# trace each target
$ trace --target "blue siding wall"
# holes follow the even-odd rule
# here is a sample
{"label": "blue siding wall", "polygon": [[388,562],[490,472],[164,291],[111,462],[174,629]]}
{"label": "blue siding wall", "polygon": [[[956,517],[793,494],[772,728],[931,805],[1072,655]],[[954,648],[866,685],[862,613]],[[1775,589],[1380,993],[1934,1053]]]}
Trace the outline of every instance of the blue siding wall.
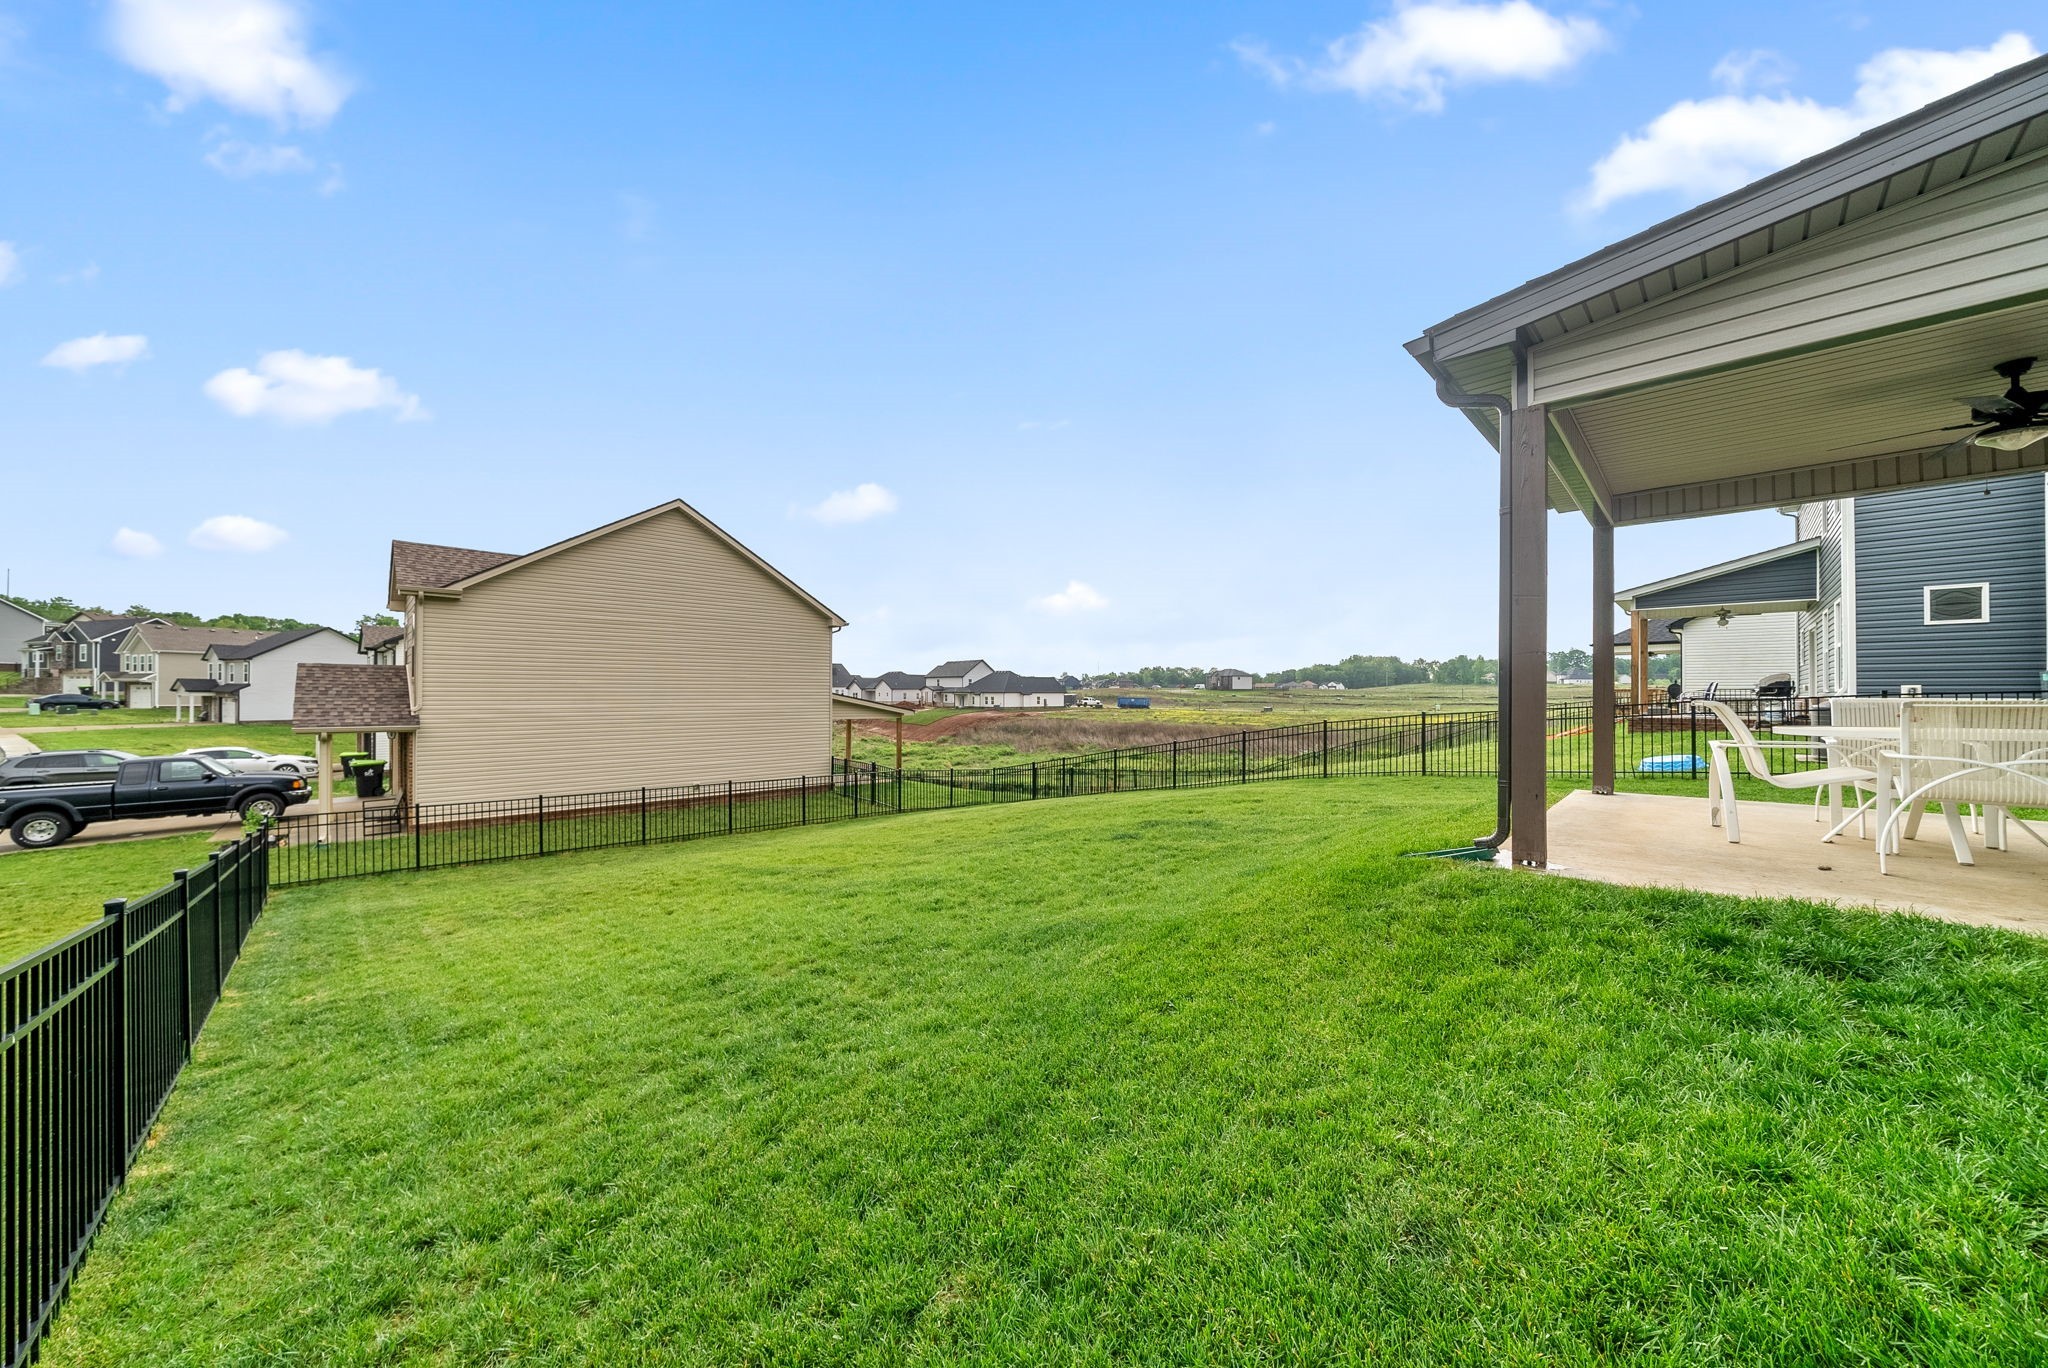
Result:
{"label": "blue siding wall", "polygon": [[1637,597],[1635,610],[1648,613],[1661,609],[1802,601],[1816,598],[1818,547],[1767,562],[1687,582],[1658,592]]}
{"label": "blue siding wall", "polygon": [[[1855,502],[1857,688],[1862,692],[1895,691],[1903,684],[1919,684],[1930,691],[1956,692],[2039,689],[2048,660],[2048,516],[2042,475],[2030,474],[1858,497]],[[1990,622],[1982,624],[1925,625],[1923,590],[1929,584],[1990,583]]]}

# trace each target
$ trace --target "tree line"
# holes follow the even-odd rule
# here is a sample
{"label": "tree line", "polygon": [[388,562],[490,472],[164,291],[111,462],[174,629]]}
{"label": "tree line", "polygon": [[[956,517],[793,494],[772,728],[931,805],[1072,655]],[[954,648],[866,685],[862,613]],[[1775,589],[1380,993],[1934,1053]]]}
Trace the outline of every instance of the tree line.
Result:
{"label": "tree line", "polygon": [[[157,609],[132,603],[120,615],[129,617],[156,618],[184,627],[204,627],[272,632],[295,630],[325,625],[291,618],[247,613],[228,613],[207,617],[183,611]],[[109,613],[113,611],[97,605],[81,604],[61,595],[47,599],[17,598],[11,601],[49,621],[62,622],[81,612]]]}

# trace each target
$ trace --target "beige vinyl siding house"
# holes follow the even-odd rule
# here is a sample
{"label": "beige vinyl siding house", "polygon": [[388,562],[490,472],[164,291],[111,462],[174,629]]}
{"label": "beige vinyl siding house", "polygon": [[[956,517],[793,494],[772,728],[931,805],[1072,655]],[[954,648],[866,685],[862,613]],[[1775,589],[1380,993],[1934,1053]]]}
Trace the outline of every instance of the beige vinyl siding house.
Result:
{"label": "beige vinyl siding house", "polygon": [[100,678],[100,693],[131,708],[154,708],[174,706],[173,683],[180,679],[206,676],[206,651],[217,645],[243,645],[257,641],[267,634],[258,630],[184,627],[156,622],[146,622],[131,629],[116,646],[110,668],[103,668]]}
{"label": "beige vinyl siding house", "polygon": [[[392,608],[405,613],[404,659],[419,729],[400,741],[398,771],[415,802],[467,801],[743,780],[830,775],[832,695],[827,688],[833,632],[841,620],[688,506],[676,501],[529,555],[512,557],[403,543],[394,545]],[[438,584],[407,582],[433,579],[436,552],[444,566],[481,567]]]}

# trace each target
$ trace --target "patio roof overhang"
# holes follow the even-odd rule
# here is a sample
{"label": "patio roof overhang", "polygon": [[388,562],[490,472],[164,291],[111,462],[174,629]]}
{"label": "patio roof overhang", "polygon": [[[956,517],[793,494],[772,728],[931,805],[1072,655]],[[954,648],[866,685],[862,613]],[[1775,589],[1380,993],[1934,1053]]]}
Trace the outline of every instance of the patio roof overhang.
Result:
{"label": "patio roof overhang", "polygon": [[[1612,635],[1612,528],[2048,469],[2048,440],[2010,452],[1957,441],[1953,426],[1972,416],[1963,396],[2000,393],[1994,365],[2026,356],[2048,358],[2048,56],[2023,64],[1442,321],[1406,346],[1449,405],[1462,409],[1501,452],[1501,818],[1482,845],[1504,842],[1512,825],[1517,863],[1546,862],[1544,712],[1549,509],[1583,512],[1594,528],[1593,640],[1604,647]],[[1612,648],[1596,650],[1594,788],[1612,791]],[[2046,359],[2032,386],[2048,386]]]}
{"label": "patio roof overhang", "polygon": [[[1952,445],[1947,427],[1970,416],[1958,396],[1995,394],[2003,387],[1990,368],[2010,358],[2048,355],[2048,57],[2036,59],[1443,321],[1407,346],[1412,356],[1446,387],[1544,409],[1549,506],[1628,524],[1784,505],[1892,488],[2048,468],[2048,443],[2013,452]],[[1499,434],[1493,413],[1467,409],[1490,438]]]}
{"label": "patio roof overhang", "polygon": [[1622,610],[1675,619],[1704,616],[1756,614],[1809,609],[1818,605],[1820,540],[1810,538],[1620,592],[1614,601]]}

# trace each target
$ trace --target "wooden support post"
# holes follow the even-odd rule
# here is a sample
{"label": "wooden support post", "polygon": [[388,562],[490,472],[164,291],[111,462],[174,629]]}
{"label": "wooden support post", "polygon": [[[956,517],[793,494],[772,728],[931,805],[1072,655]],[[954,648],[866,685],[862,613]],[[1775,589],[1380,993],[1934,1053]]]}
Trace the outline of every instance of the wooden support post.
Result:
{"label": "wooden support post", "polygon": [[1595,507],[1588,514],[1592,524],[1593,682],[1592,724],[1593,730],[1593,791],[1597,794],[1613,794],[1615,778],[1615,662],[1613,622],[1614,569],[1613,564],[1614,530],[1611,522]]}
{"label": "wooden support post", "polygon": [[334,761],[333,744],[333,733],[321,731],[318,735],[316,751],[317,787],[317,799],[319,810],[323,813],[333,813],[333,765]]}
{"label": "wooden support post", "polygon": [[1649,696],[1649,662],[1647,618],[1641,612],[1631,612],[1631,663],[1632,699],[1639,709],[1647,704]]}
{"label": "wooden support post", "polygon": [[854,722],[849,717],[844,724],[844,758],[847,765],[851,766],[853,755],[854,731]]}
{"label": "wooden support post", "polygon": [[1513,411],[1508,452],[1510,487],[1509,515],[1511,544],[1510,599],[1511,838],[1513,861],[1519,866],[1544,868],[1547,864],[1547,684],[1546,631],[1548,576],[1547,544],[1548,436],[1547,409],[1542,405],[1526,405]]}

